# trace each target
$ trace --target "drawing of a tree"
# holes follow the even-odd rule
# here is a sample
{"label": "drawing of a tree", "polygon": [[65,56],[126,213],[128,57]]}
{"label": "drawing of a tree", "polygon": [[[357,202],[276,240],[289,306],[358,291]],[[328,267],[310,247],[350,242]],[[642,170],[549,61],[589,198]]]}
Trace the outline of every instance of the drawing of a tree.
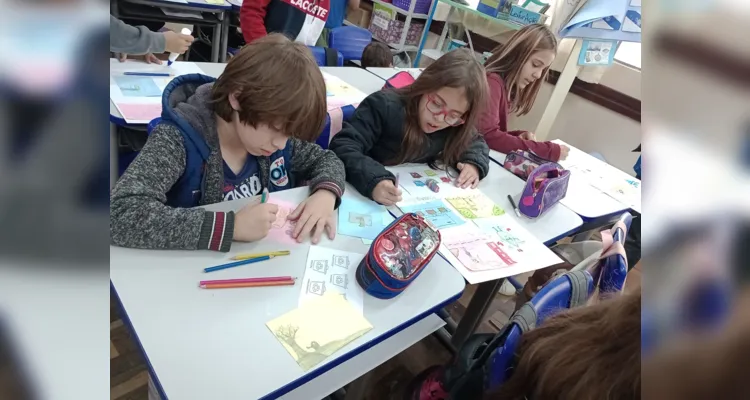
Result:
{"label": "drawing of a tree", "polygon": [[308,353],[308,352],[301,348],[296,342],[296,334],[300,327],[289,324],[278,327],[276,331],[276,336],[285,342],[296,353],[298,358],[301,358]]}

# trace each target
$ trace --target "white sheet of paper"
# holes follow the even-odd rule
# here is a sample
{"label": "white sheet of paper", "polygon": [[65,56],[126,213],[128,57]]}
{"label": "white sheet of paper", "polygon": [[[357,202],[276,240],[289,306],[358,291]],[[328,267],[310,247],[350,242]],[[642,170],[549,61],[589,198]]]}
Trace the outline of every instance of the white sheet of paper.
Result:
{"label": "white sheet of paper", "polygon": [[299,301],[299,306],[311,299],[317,298],[328,292],[334,292],[342,294],[359,311],[363,313],[364,291],[356,281],[355,275],[357,267],[364,256],[364,254],[332,249],[324,247],[311,245],[309,250]]}

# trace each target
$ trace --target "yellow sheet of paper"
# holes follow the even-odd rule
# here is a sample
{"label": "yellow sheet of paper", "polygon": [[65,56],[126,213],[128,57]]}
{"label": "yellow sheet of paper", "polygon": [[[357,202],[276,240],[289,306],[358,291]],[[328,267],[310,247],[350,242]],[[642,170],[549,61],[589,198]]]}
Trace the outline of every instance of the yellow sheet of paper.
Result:
{"label": "yellow sheet of paper", "polygon": [[372,329],[372,325],[340,294],[329,294],[303,304],[302,306],[266,323],[268,328],[297,362],[303,370],[307,371],[350,342]]}
{"label": "yellow sheet of paper", "polygon": [[504,210],[492,202],[492,200],[482,193],[475,193],[475,194],[456,197],[445,198],[463,217],[469,219],[484,218],[496,216],[500,216],[504,214]]}
{"label": "yellow sheet of paper", "polygon": [[211,4],[222,5],[224,4],[224,0],[205,0],[207,4],[208,3]]}

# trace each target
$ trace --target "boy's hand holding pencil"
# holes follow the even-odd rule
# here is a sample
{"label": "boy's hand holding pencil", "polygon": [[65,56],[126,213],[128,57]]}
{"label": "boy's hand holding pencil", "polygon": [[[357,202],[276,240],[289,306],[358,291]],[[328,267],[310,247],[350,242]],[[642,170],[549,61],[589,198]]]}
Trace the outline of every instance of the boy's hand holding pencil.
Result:
{"label": "boy's hand holding pencil", "polygon": [[271,228],[272,224],[276,219],[276,215],[278,211],[278,205],[267,203],[268,193],[265,188],[260,200],[246,205],[235,214],[233,240],[243,242],[251,242],[259,240],[266,236]]}

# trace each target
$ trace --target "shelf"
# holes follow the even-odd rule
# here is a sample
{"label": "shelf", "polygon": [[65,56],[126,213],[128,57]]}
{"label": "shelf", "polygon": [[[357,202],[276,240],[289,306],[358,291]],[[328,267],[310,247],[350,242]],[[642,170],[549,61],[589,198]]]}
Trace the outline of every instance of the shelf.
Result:
{"label": "shelf", "polygon": [[[381,5],[392,10],[397,12],[398,13],[407,16],[411,14],[406,10],[397,7],[390,3],[387,3],[381,0],[372,0],[373,2]],[[411,13],[412,18],[427,19],[429,16],[426,14]]]}

